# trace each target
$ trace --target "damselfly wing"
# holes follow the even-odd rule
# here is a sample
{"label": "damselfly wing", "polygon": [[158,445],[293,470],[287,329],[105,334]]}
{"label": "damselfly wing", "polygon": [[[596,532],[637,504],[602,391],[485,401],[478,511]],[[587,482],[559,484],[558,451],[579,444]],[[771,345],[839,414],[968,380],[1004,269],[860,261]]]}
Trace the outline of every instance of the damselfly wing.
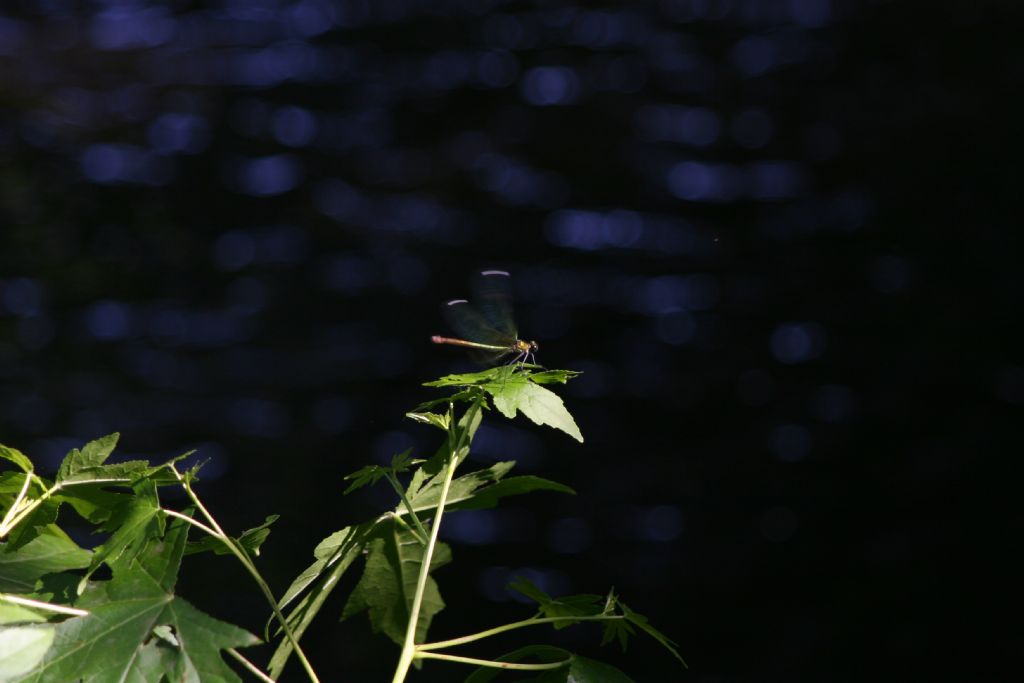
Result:
{"label": "damselfly wing", "polygon": [[445,303],[443,310],[448,323],[463,338],[453,338],[436,335],[432,337],[432,343],[456,345],[477,351],[482,358],[492,361],[514,353],[513,363],[529,361],[534,363],[534,353],[540,348],[536,342],[520,340],[514,323],[511,293],[511,279],[508,272],[499,270],[485,270],[480,273],[474,283],[474,303],[464,299],[454,299]]}

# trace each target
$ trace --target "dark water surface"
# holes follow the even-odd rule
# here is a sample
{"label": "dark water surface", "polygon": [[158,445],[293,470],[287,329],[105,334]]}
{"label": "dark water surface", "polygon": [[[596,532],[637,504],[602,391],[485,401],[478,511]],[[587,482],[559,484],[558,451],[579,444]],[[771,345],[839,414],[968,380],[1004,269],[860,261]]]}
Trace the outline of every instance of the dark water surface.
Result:
{"label": "dark water surface", "polygon": [[[458,349],[432,346],[429,335],[446,333],[437,305],[467,293],[472,272],[497,265],[513,272],[521,333],[540,342],[540,363],[585,372],[562,391],[587,440],[582,446],[555,432],[489,414],[478,439],[479,463],[516,458],[520,471],[561,480],[580,492],[575,498],[543,493],[449,520],[456,561],[437,575],[449,607],[435,620],[435,637],[452,637],[528,613],[501,588],[514,573],[526,573],[552,592],[604,592],[609,585],[678,642],[692,669],[684,673],[652,642],[637,641],[626,656],[597,650],[592,631],[512,635],[480,657],[550,639],[615,662],[641,682],[846,680],[929,669],[957,623],[989,617],[955,586],[983,562],[963,544],[988,539],[1008,478],[978,507],[965,502],[988,460],[1021,442],[1009,423],[1024,402],[1024,367],[1016,340],[1022,279],[1015,255],[1021,148],[1015,141],[1024,64],[1013,28],[1022,18],[1010,3],[911,3],[838,0],[680,0],[646,3],[451,1],[8,2],[0,12],[0,438],[52,467],[69,448],[113,430],[122,432],[122,456],[163,458],[194,447],[209,461],[200,490],[225,527],[239,530],[281,513],[261,558],[278,591],[307,564],[319,538],[392,505],[386,486],[342,499],[343,475],[402,450],[434,451],[435,434],[402,418],[404,411],[436,394],[418,383],[471,366]],[[329,604],[308,639],[310,654],[326,681],[388,681],[397,649],[359,620],[338,625],[341,603]],[[186,563],[180,593],[220,617],[260,630],[266,611],[241,572],[221,557]],[[460,670],[431,663],[414,681],[457,681]],[[1011,651],[1005,634],[988,641],[986,658]]]}

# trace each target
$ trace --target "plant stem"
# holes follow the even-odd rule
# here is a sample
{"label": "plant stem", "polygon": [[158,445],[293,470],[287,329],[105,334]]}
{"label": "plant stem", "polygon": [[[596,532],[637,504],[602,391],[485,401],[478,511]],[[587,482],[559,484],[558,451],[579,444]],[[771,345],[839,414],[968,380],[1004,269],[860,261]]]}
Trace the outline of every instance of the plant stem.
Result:
{"label": "plant stem", "polygon": [[189,482],[183,479],[175,467],[170,465],[171,470],[179,480],[188,495],[206,519],[214,532],[214,536],[223,542],[236,557],[249,573],[257,584],[281,625],[282,629],[292,645],[297,656],[311,681],[319,683],[319,680],[280,608],[277,601],[268,585],[252,562],[247,552],[225,533],[191,488]]}
{"label": "plant stem", "polygon": [[226,652],[237,660],[245,668],[252,673],[258,678],[266,683],[276,683],[273,678],[272,678],[263,672],[243,656],[234,648],[227,648]]}
{"label": "plant stem", "polygon": [[[123,477],[106,479],[97,478],[76,482],[58,482],[50,488],[44,490],[40,497],[24,504],[24,493],[20,493],[18,498],[9,510],[0,524],[0,539],[5,537],[19,524],[44,502],[65,488],[70,488],[76,485],[93,485],[107,483],[129,483],[130,479]],[[30,472],[25,482],[32,478],[39,480],[40,485],[44,485],[42,480]],[[23,491],[27,491],[27,485],[23,485]]]}
{"label": "plant stem", "polygon": [[216,538],[220,538],[220,535],[215,530],[200,522],[186,515],[171,509],[160,507],[161,511],[165,514],[182,520],[202,530],[208,534]]}
{"label": "plant stem", "polygon": [[453,440],[453,432],[460,429],[456,423],[449,429],[448,436],[449,451],[445,476],[431,529],[430,537],[426,546],[413,600],[403,646],[392,683],[403,683],[416,653],[416,645],[415,640],[418,620],[434,551],[449,490],[456,469],[460,461],[459,454],[463,447],[463,441],[467,440],[475,411],[479,411],[481,407],[480,398],[464,413],[463,420],[465,424],[457,438]]}
{"label": "plant stem", "polygon": [[0,538],[5,537],[10,529],[14,528],[13,523],[9,528],[8,525],[19,509],[22,503],[25,498],[32,479],[32,472],[30,471],[25,474],[25,479],[21,488],[18,494],[12,503],[10,508],[0,523]]}
{"label": "plant stem", "polygon": [[497,661],[429,652],[417,654],[417,658],[426,659],[436,659],[485,667],[512,670],[535,671],[552,670],[566,666],[571,660],[557,662],[530,664]]}
{"label": "plant stem", "polygon": [[507,624],[483,631],[458,638],[419,645],[416,649],[421,652],[444,649],[472,642],[513,630],[530,626],[570,621],[574,622],[591,621],[607,621],[624,619],[623,615],[594,615],[590,616],[556,617],[532,618]]}
{"label": "plant stem", "polygon": [[26,598],[14,595],[0,594],[0,602],[7,602],[33,608],[50,611],[57,613],[66,614],[74,616],[84,616],[89,614],[88,611]]}
{"label": "plant stem", "polygon": [[[55,484],[52,488],[44,490],[40,497],[25,503],[29,485],[32,479],[39,479],[33,473],[29,472],[18,496],[0,524],[0,538],[4,538],[47,499],[60,489],[61,484]],[[41,479],[39,484],[43,485]]]}
{"label": "plant stem", "polygon": [[450,486],[458,463],[454,453],[449,453],[450,457],[442,486],[434,520],[431,526],[430,537],[426,546],[418,578],[417,585],[412,604],[403,647],[392,683],[403,683],[416,653],[416,646],[415,639],[420,611],[432,560],[433,551],[436,546],[441,520]]}
{"label": "plant stem", "polygon": [[[387,479],[399,496],[404,506],[407,510],[415,525],[418,533],[413,532],[418,538],[422,544],[426,544],[427,532],[407,497],[406,493],[394,475],[389,472]],[[399,519],[396,515],[396,519]]]}

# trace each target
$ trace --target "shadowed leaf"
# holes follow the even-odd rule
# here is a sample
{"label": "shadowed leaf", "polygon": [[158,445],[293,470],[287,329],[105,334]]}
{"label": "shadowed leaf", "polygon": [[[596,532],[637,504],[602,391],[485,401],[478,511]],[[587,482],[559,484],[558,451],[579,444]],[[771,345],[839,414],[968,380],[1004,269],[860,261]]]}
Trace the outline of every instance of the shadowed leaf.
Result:
{"label": "shadowed leaf", "polygon": [[[304,596],[286,617],[288,624],[296,638],[300,638],[319,612],[323,604],[337,585],[341,577],[355,559],[361,556],[367,536],[376,527],[376,521],[340,530],[321,541],[314,550],[315,562],[295,579],[279,602],[279,606],[282,610],[304,592]],[[275,678],[279,677],[294,649],[290,641],[285,637],[275,650],[268,667],[269,674]]]}
{"label": "shadowed leaf", "polygon": [[[393,523],[382,526],[380,535],[369,543],[366,565],[363,574],[344,608],[342,619],[346,619],[368,609],[373,632],[382,632],[398,644],[402,643],[411,612],[412,603],[425,548],[412,533]],[[433,617],[445,607],[434,578],[428,578],[417,623],[416,642],[423,642]],[[451,552],[447,545],[440,543],[435,548],[431,563],[431,572],[451,561]]]}
{"label": "shadowed leaf", "polygon": [[56,525],[48,525],[38,530],[38,535],[15,551],[11,550],[7,544],[0,544],[0,592],[29,593],[36,589],[41,578],[45,575],[89,566],[93,553],[79,547]]}

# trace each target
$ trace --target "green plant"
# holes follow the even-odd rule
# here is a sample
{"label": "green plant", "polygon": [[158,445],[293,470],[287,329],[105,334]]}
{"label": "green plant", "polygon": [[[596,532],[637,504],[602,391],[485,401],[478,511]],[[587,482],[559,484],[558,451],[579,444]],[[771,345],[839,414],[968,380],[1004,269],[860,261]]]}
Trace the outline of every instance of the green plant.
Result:
{"label": "green plant", "polygon": [[[458,476],[485,411],[492,407],[509,419],[521,412],[537,424],[549,425],[582,442],[582,435],[559,397],[543,385],[564,383],[577,374],[519,365],[445,377],[427,386],[454,389],[454,393],[422,404],[406,416],[444,432],[443,444],[431,458],[416,459],[408,452],[394,456],[389,467],[367,466],[347,477],[349,491],[386,479],[398,496],[398,506],[372,520],[333,532],[313,550],[315,561],[298,576],[278,600],[254,564],[276,516],[235,537],[227,535],[194,492],[199,466],[180,470],[183,455],[157,466],[141,460],[107,464],[119,436],[115,433],[68,452],[52,481],[37,475],[30,459],[13,448],[0,446],[0,458],[15,467],[0,474],[0,680],[13,682],[200,681],[205,683],[240,680],[223,658],[224,652],[259,681],[274,681],[294,654],[311,682],[319,679],[299,643],[343,573],[364,557],[362,574],[343,609],[343,619],[367,612],[373,630],[389,637],[401,648],[392,683],[404,682],[411,668],[429,659],[473,666],[466,683],[483,683],[509,669],[543,682],[610,682],[631,680],[615,668],[555,647],[535,645],[489,660],[452,654],[451,649],[517,629],[546,625],[562,628],[583,622],[599,622],[604,628],[603,642],[625,643],[637,628],[657,640],[682,662],[673,644],[613,593],[553,598],[523,577],[509,586],[538,605],[536,613],[526,619],[460,637],[429,643],[427,635],[432,619],[445,606],[431,571],[451,561],[451,550],[437,538],[444,515],[462,510],[494,507],[503,497],[541,490],[572,493],[566,486],[536,476],[508,476],[515,462],[503,462]],[[264,673],[238,651],[263,642],[252,633],[204,614],[173,592],[183,556],[203,552],[233,555],[251,576],[273,611],[262,640],[279,642]],[[91,550],[78,546],[58,524],[65,505],[109,537]],[[161,502],[159,490],[179,486],[187,495],[188,507],[175,510]],[[189,531],[201,532],[200,541],[188,542]]]}

